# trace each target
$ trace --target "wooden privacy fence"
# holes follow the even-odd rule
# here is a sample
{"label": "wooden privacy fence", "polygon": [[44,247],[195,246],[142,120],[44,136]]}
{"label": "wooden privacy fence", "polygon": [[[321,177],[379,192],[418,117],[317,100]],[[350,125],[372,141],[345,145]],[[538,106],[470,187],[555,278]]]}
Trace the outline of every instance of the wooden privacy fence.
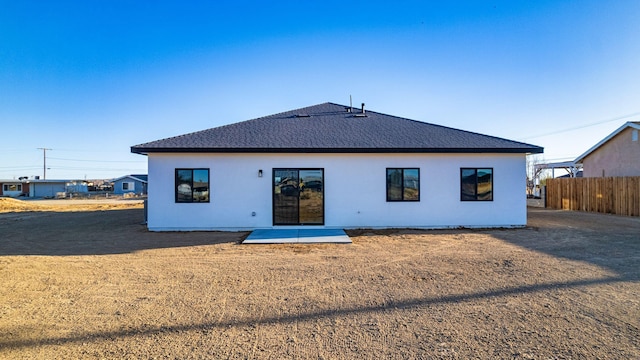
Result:
{"label": "wooden privacy fence", "polygon": [[602,178],[567,178],[547,179],[546,186],[546,206],[550,208],[605,213],[632,216],[640,216],[640,177],[606,177]]}

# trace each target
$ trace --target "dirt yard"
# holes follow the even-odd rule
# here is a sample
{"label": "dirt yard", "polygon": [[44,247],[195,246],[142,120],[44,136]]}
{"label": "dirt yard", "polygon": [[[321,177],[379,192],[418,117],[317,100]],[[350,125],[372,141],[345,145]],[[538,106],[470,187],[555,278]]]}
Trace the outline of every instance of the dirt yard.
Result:
{"label": "dirt yard", "polygon": [[70,358],[379,359],[478,358],[551,359],[640,359],[640,219],[624,217],[529,208],[529,228],[513,230],[381,231],[351,231],[352,245],[238,245],[246,233],[199,232],[187,233],[149,233],[142,224],[143,212],[140,204],[117,210],[103,209],[59,212],[54,205],[29,212],[6,212],[0,215],[0,358]]}

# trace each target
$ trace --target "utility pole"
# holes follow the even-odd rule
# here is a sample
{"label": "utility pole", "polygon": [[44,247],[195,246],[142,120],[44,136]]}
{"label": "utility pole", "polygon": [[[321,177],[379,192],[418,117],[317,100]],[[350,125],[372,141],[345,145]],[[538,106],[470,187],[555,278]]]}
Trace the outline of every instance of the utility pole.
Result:
{"label": "utility pole", "polygon": [[49,150],[53,150],[49,148],[38,148],[39,150],[43,150],[43,179],[47,180],[46,179],[46,151]]}

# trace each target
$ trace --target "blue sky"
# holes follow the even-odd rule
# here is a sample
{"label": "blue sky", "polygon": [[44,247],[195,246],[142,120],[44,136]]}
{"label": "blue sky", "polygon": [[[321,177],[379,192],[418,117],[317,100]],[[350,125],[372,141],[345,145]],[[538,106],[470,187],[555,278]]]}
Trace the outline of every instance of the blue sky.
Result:
{"label": "blue sky", "polygon": [[187,2],[72,1],[36,2],[0,1],[0,178],[43,175],[43,148],[47,148],[47,178],[110,178],[132,173],[146,173],[146,156],[131,154],[129,146],[328,101],[343,104],[365,102],[370,110],[536,144],[545,147],[545,159],[553,162],[577,157],[626,121],[640,121],[640,1],[469,1],[447,2],[411,1],[386,2],[367,1]]}

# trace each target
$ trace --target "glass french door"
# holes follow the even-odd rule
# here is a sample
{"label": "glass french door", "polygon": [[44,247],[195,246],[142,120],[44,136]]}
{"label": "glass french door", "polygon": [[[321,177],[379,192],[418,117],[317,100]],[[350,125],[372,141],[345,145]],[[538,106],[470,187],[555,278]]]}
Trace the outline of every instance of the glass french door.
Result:
{"label": "glass french door", "polygon": [[273,225],[324,225],[324,188],[323,169],[273,169]]}

